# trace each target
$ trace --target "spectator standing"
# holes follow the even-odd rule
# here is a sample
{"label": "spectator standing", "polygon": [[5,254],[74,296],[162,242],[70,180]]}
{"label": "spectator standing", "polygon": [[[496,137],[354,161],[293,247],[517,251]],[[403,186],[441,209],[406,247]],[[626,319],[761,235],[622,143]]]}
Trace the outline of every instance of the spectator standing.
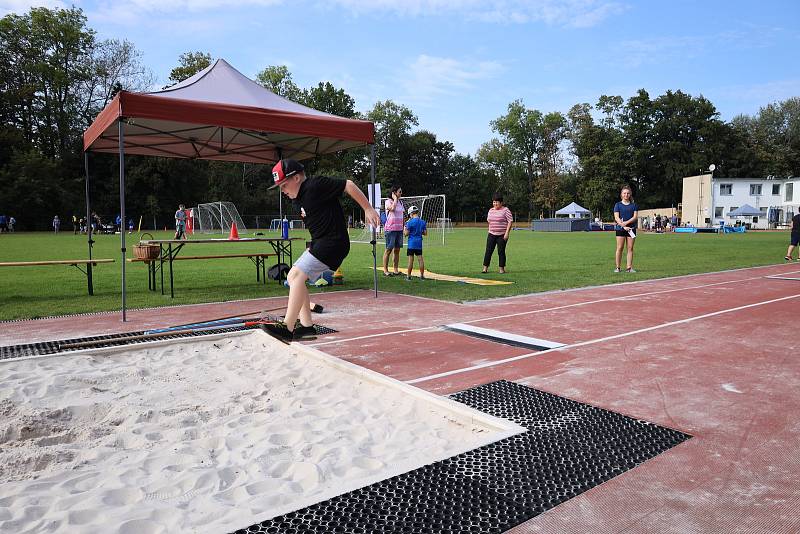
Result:
{"label": "spectator standing", "polygon": [[[385,276],[395,276],[400,274],[399,269],[399,253],[403,246],[404,220],[405,208],[401,200],[402,190],[400,186],[395,184],[391,188],[391,198],[388,198],[385,203],[386,220],[384,229],[385,241],[385,251],[383,257],[383,271]],[[389,257],[393,252],[393,265],[394,269],[391,274],[388,267]]]}
{"label": "spectator standing", "polygon": [[131,217],[128,221],[128,233],[131,234],[132,234],[134,227],[134,221]]}
{"label": "spectator standing", "polygon": [[115,219],[115,233],[118,232],[122,233],[121,232],[123,231],[122,226],[122,221],[121,216],[122,215],[118,214]]}
{"label": "spectator standing", "polygon": [[419,262],[420,279],[425,280],[424,271],[425,273],[424,260],[422,252],[423,240],[423,236],[427,235],[427,223],[419,217],[419,208],[411,205],[408,209],[409,219],[405,225],[404,231],[404,235],[408,237],[407,248],[408,264],[406,280],[411,280],[411,274],[414,262],[414,256],[418,256]]}
{"label": "spectator standing", "polygon": [[[613,211],[616,224],[616,240],[615,263],[616,267],[614,272],[621,272],[621,260],[623,248],[627,245],[626,268],[626,272],[631,273],[635,273],[633,266],[633,260],[634,242],[636,235],[636,223],[638,216],[638,208],[633,200],[631,188],[627,185],[622,188],[620,195],[621,200],[615,204]],[[660,224],[660,216],[656,214],[656,229]]]}
{"label": "spectator standing", "polygon": [[[787,261],[792,261],[792,255],[794,248],[800,246],[800,213],[797,214],[792,217],[792,225],[790,237],[790,244],[788,248],[787,253],[784,259]],[[800,261],[800,249],[798,252],[798,261]]]}
{"label": "spectator standing", "polygon": [[8,231],[12,233],[15,231],[16,220],[14,216],[10,216],[8,220],[7,227]]}
{"label": "spectator standing", "polygon": [[186,239],[185,228],[186,219],[185,206],[182,204],[180,204],[178,209],[175,214],[175,224],[176,230],[174,238],[176,240],[182,239]]}
{"label": "spectator standing", "polygon": [[79,227],[78,220],[78,216],[73,213],[72,217],[73,235],[77,235]]}
{"label": "spectator standing", "polygon": [[503,205],[503,196],[499,193],[493,194],[492,207],[487,212],[488,231],[482,273],[487,273],[495,247],[498,249],[499,265],[499,273],[504,274],[506,265],[506,245],[509,238],[513,220],[513,216],[510,210]]}
{"label": "spectator standing", "polygon": [[7,216],[2,214],[0,214],[0,233],[5,232],[7,229]]}
{"label": "spectator standing", "polygon": [[59,233],[60,229],[60,219],[58,215],[55,215],[53,219],[52,224],[53,229],[55,234]]}

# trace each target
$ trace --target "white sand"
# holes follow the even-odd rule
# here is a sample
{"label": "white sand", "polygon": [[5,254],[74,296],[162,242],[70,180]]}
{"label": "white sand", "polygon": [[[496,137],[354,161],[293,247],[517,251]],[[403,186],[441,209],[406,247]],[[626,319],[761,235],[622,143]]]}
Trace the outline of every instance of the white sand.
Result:
{"label": "white sand", "polygon": [[209,339],[153,344],[133,349],[93,351],[0,363],[0,532],[47,532],[136,534],[233,531],[519,432],[520,428],[304,347],[282,345],[260,332]]}

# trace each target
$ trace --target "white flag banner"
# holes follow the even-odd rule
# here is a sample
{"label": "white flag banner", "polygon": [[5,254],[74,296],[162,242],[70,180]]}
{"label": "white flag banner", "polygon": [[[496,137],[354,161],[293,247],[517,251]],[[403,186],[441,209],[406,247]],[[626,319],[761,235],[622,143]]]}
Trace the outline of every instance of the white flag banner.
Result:
{"label": "white flag banner", "polygon": [[381,198],[381,185],[378,183],[373,185],[368,183],[368,196],[370,203],[376,210],[380,210],[382,208],[380,204]]}

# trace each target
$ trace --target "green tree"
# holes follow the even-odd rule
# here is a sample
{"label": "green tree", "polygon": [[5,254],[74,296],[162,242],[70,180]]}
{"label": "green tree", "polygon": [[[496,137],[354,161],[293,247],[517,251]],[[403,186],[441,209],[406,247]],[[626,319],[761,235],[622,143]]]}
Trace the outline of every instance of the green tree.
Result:
{"label": "green tree", "polygon": [[[476,156],[477,162],[487,179],[487,183],[493,192],[498,192],[503,195],[505,204],[516,214],[530,209],[526,170],[522,162],[518,159],[517,155],[510,145],[495,138],[481,145]],[[485,205],[488,198],[482,203]]]}
{"label": "green tree", "polygon": [[212,58],[209,53],[197,51],[198,52],[190,52],[182,53],[179,57],[179,65],[171,70],[169,79],[172,83],[165,87],[176,84],[189,78],[195,74],[210,66]]}
{"label": "green tree", "polygon": [[534,186],[539,170],[539,158],[542,142],[543,114],[538,110],[526,108],[521,100],[516,100],[508,105],[508,113],[491,122],[492,129],[501,136],[501,141],[506,144],[513,157],[520,162],[524,169],[527,185],[527,197],[529,215],[534,212]]}
{"label": "green tree", "polygon": [[302,95],[302,91],[294,82],[291,74],[287,66],[283,65],[277,66],[269,66],[256,74],[255,81],[277,95],[292,101],[299,102]]}
{"label": "green tree", "polygon": [[751,153],[752,157],[757,161],[761,176],[772,175],[784,177],[800,175],[800,97],[794,97],[781,102],[769,104],[761,108],[755,116],[739,115],[732,120],[732,127]]}
{"label": "green tree", "polygon": [[329,82],[321,82],[316,86],[303,91],[303,95],[300,100],[305,105],[314,109],[342,117],[347,118],[357,118],[358,114],[355,108],[355,100],[341,88],[338,89]]}
{"label": "green tree", "polygon": [[144,65],[141,53],[131,41],[110,39],[98,42],[93,46],[91,55],[90,76],[84,83],[82,91],[82,99],[83,103],[81,114],[85,124],[91,124],[95,117],[120,90],[139,92],[149,90],[155,81],[155,77],[152,71]]}
{"label": "green tree", "polygon": [[565,196],[562,181],[563,162],[562,149],[562,143],[567,139],[567,120],[560,112],[550,112],[543,117],[541,125],[541,140],[539,152],[537,158],[539,165],[539,174],[537,179],[536,196],[536,201],[548,211],[548,216],[554,216],[554,212],[563,203]]}
{"label": "green tree", "polygon": [[27,15],[10,14],[0,19],[0,85],[3,95],[0,107],[4,124],[19,130],[25,140],[37,147],[45,156],[64,158],[74,153],[82,130],[79,88],[91,77],[90,55],[94,41],[94,32],[86,26],[86,18],[80,8],[62,9],[32,8]]}
{"label": "green tree", "polygon": [[605,120],[602,124],[596,124],[591,114],[592,106],[587,103],[572,106],[567,116],[568,126],[567,133],[571,146],[571,152],[575,159],[573,186],[577,194],[578,202],[589,209],[598,216],[610,216],[610,207],[618,193],[627,160],[627,150],[621,131],[614,126],[614,121]]}
{"label": "green tree", "polygon": [[443,192],[447,195],[447,212],[445,216],[461,222],[475,222],[484,220],[486,210],[491,205],[490,200],[493,193],[493,186],[491,178],[487,172],[481,169],[477,161],[470,156],[456,153],[450,158],[445,175]]}
{"label": "green tree", "polygon": [[367,115],[367,119],[375,124],[376,172],[378,181],[383,184],[384,188],[396,182],[403,184],[403,147],[407,145],[412,127],[418,126],[418,119],[409,108],[389,101],[377,102]]}

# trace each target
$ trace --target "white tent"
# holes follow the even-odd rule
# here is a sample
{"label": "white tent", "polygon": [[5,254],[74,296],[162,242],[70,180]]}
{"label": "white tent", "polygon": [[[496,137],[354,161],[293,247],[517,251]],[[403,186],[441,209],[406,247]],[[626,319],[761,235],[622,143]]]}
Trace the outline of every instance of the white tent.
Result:
{"label": "white tent", "polygon": [[587,218],[591,216],[591,212],[574,202],[571,202],[570,204],[556,211],[556,215],[566,215],[572,218]]}
{"label": "white tent", "polygon": [[745,204],[733,211],[729,211],[727,215],[730,217],[751,217],[764,216],[765,214],[758,209],[753,207],[748,204]]}

